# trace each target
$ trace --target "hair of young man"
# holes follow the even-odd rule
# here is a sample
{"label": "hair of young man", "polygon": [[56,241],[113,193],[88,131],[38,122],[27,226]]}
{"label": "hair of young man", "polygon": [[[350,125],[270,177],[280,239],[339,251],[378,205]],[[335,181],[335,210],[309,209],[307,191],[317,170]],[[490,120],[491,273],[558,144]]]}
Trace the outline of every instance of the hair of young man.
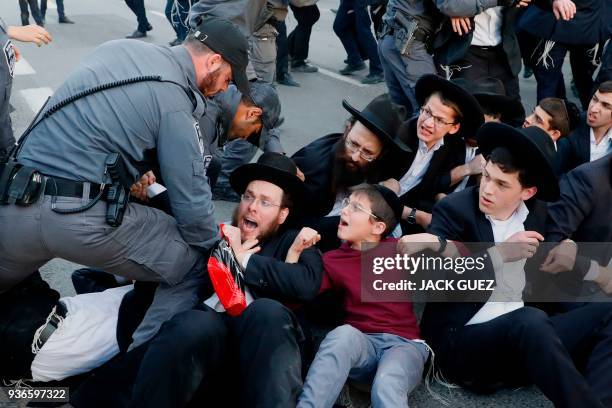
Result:
{"label": "hair of young man", "polygon": [[245,105],[247,107],[252,107],[261,108],[250,98],[246,96],[242,95],[241,98],[241,103]]}
{"label": "hair of young man", "polygon": [[499,109],[495,109],[491,106],[486,105],[481,103],[480,105],[482,109],[484,114],[490,116],[495,119],[500,120],[501,120],[502,116],[502,113],[497,110]]}
{"label": "hair of young man", "polygon": [[536,183],[533,177],[527,170],[525,164],[521,162],[505,147],[496,147],[491,153],[487,159],[487,160],[496,165],[500,168],[502,172],[507,174],[518,173],[518,178],[519,182],[523,188],[529,188],[535,186]]}
{"label": "hair of young man", "polygon": [[549,115],[551,116],[550,124],[551,130],[558,130],[561,134],[562,137],[568,135],[570,131],[569,114],[565,102],[561,99],[552,97],[541,99],[538,105]]}
{"label": "hair of young man", "polygon": [[386,228],[381,236],[382,239],[392,232],[398,222],[391,208],[380,193],[373,185],[365,183],[349,188],[349,192],[353,194],[366,196],[370,204],[372,214],[376,215],[379,218],[375,221],[380,221],[384,223]]}
{"label": "hair of young man", "polygon": [[441,92],[437,91],[429,95],[426,100],[425,105],[433,95],[437,95],[440,100],[442,104],[450,108],[455,112],[454,123],[460,123],[463,118],[463,113],[457,104]]}
{"label": "hair of young man", "polygon": [[601,83],[598,88],[597,91],[601,93],[612,93],[612,80],[610,80]]}

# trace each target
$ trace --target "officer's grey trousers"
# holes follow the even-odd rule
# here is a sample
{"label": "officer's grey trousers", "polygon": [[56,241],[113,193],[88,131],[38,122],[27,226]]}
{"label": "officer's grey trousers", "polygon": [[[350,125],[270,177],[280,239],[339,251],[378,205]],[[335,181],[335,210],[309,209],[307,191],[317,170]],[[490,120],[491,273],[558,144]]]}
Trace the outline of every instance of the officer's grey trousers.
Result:
{"label": "officer's grey trousers", "polygon": [[[153,337],[163,322],[169,319],[178,312],[192,308],[199,301],[199,291],[205,278],[204,257],[201,252],[191,247],[183,240],[174,218],[157,209],[133,203],[128,204],[122,224],[118,227],[111,227],[105,223],[106,203],[101,201],[87,211],[74,214],[59,214],[51,210],[53,197],[45,195],[32,205],[24,207],[14,205],[0,206],[0,293],[9,289],[55,257],[101,269],[126,278],[135,280],[160,282],[154,300],[143,321],[134,335],[133,348]],[[56,208],[75,208],[87,203],[89,199],[56,197]]]}
{"label": "officer's grey trousers", "polygon": [[221,171],[218,177],[216,185],[220,186],[222,185],[229,186],[229,177],[232,172],[242,165],[249,163],[253,158],[257,152],[258,148],[245,140],[239,139],[228,142],[219,154],[219,158],[221,162]]}
{"label": "officer's grey trousers", "polygon": [[269,24],[264,24],[264,26],[254,33],[249,39],[249,64],[247,68],[247,75],[249,79],[256,79],[269,83],[273,83],[275,79],[276,67],[276,38],[278,33],[274,27]]}
{"label": "officer's grey trousers", "polygon": [[414,91],[414,87],[418,79],[423,75],[436,73],[433,57],[427,52],[425,44],[419,41],[413,41],[408,50],[407,55],[402,55],[396,45],[394,36],[390,35],[386,35],[378,42],[378,48],[386,82],[392,102],[406,107],[411,111],[415,111],[420,108],[417,103]]}

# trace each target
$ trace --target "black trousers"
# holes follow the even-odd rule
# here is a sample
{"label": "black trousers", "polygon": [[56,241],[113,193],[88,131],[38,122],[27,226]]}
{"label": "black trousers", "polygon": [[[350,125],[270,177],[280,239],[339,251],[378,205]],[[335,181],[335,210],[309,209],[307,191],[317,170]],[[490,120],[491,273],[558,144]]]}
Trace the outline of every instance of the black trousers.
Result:
{"label": "black trousers", "polygon": [[169,408],[193,406],[294,407],[302,387],[300,354],[298,343],[302,338],[302,333],[292,312],[276,301],[268,299],[256,299],[238,318],[218,313],[207,307],[183,312],[164,324],[154,339],[97,370],[71,397],[71,404],[76,407],[160,407]]}
{"label": "black trousers", "polygon": [[277,54],[276,59],[276,76],[277,80],[284,78],[288,72],[289,54],[287,32],[286,24],[283,20],[274,24],[275,27],[278,32],[276,39]]}
{"label": "black trousers", "polygon": [[520,93],[518,77],[512,73],[506,54],[501,45],[494,47],[481,47],[471,46],[463,59],[456,63],[461,69],[453,72],[452,78],[464,78],[469,81],[477,81],[484,77],[492,77],[501,81],[504,85],[506,91],[506,95],[515,99],[520,100]]}
{"label": "black trousers", "polygon": [[21,17],[22,25],[29,25],[29,16],[28,5],[29,5],[32,15],[37,25],[43,25],[42,15],[40,9],[38,5],[38,0],[19,0],[19,4],[21,13]]}
{"label": "black trousers", "polygon": [[504,386],[518,386],[533,383],[558,407],[591,407],[612,406],[612,317],[612,303],[592,303],[558,315],[550,317],[542,310],[531,307],[525,307],[483,323],[463,327],[455,335],[452,355],[443,356],[443,371],[454,381],[477,392],[485,393],[492,392]]}
{"label": "black trousers", "polygon": [[148,27],[149,27],[149,23],[146,16],[146,12],[144,2],[144,0],[125,0],[126,4],[132,11],[136,15],[138,24],[137,30],[142,32],[146,32]]}
{"label": "black trousers", "polygon": [[301,7],[290,6],[297,21],[297,25],[293,31],[288,35],[288,52],[292,60],[292,65],[300,65],[305,63],[309,53],[309,43],[313,25],[320,19],[320,12],[316,4],[314,4],[309,6]]}

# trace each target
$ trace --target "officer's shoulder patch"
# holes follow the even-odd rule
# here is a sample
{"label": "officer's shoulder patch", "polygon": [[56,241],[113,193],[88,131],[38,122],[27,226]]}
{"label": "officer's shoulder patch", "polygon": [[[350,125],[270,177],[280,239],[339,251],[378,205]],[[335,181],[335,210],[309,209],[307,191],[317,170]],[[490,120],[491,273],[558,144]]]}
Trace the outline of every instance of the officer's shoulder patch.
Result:
{"label": "officer's shoulder patch", "polygon": [[16,53],[13,44],[11,40],[8,40],[3,47],[3,51],[10,76],[13,78],[14,74],[14,68],[17,61]]}

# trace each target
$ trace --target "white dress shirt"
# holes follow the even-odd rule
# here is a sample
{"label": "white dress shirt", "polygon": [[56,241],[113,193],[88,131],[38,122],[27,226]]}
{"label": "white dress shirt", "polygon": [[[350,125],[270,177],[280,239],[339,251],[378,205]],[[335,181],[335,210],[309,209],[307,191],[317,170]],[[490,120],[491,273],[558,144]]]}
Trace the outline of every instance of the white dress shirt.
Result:
{"label": "white dress shirt", "polygon": [[442,137],[431,149],[427,149],[426,143],[420,140],[418,149],[414,159],[409,169],[399,181],[400,187],[400,196],[418,185],[422,180],[428,168],[433,155],[438,149],[444,145],[444,140]]}
{"label": "white dress shirt", "polygon": [[590,160],[591,162],[603,157],[608,154],[612,153],[612,128],[609,129],[606,134],[602,139],[598,145],[595,139],[594,133],[592,128],[590,128]]}
{"label": "white dress shirt", "polygon": [[[477,146],[471,147],[473,146],[466,145],[465,164],[469,163],[472,159],[473,160],[476,155],[476,151],[478,148]],[[469,176],[465,176],[457,186],[454,191],[455,192],[459,192],[465,189],[467,185],[470,176],[468,175]]]}
{"label": "white dress shirt", "polygon": [[[494,247],[487,251],[492,260],[496,281],[496,286],[487,302],[481,308],[466,324],[467,325],[483,323],[510,312],[518,309],[524,306],[524,302],[515,299],[522,299],[522,292],[526,284],[524,268],[526,260],[522,259],[517,261],[504,263],[501,258],[497,249]],[[509,237],[518,232],[525,231],[524,223],[530,211],[522,201],[516,211],[506,220],[496,220],[488,216],[486,217],[491,225],[495,242],[500,243],[506,241]]]}
{"label": "white dress shirt", "polygon": [[502,6],[489,8],[475,16],[474,19],[475,26],[471,45],[480,46],[498,46],[502,41],[501,29],[502,23]]}

